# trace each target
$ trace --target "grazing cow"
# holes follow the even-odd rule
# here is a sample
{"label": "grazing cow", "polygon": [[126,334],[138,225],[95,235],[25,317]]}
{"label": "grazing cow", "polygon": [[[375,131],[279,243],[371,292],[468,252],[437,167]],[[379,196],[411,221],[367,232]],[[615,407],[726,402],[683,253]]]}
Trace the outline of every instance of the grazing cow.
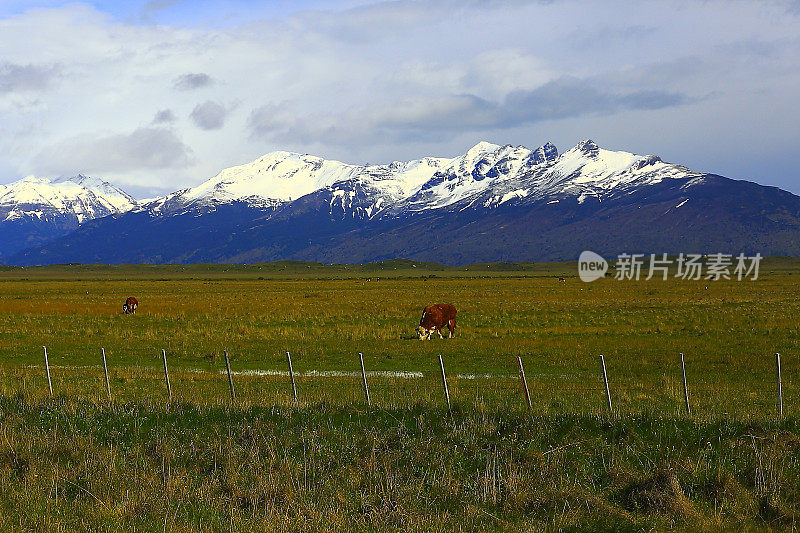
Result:
{"label": "grazing cow", "polygon": [[450,304],[436,304],[425,307],[417,330],[420,340],[429,340],[434,331],[438,333],[440,338],[442,338],[441,329],[446,326],[449,330],[449,334],[448,338],[454,337],[456,326],[456,308]]}
{"label": "grazing cow", "polygon": [[128,297],[123,305],[122,309],[124,314],[135,314],[136,310],[138,306],[138,300],[134,297]]}
{"label": "grazing cow", "polygon": [[560,282],[566,282],[566,279],[563,277],[559,277],[558,280]]}

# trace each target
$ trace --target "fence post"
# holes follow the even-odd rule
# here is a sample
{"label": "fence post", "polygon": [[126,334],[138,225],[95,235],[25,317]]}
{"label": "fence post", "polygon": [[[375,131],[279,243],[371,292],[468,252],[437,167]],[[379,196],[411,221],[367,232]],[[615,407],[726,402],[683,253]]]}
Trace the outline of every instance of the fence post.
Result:
{"label": "fence post", "polygon": [[609,413],[613,412],[612,411],[612,403],[609,386],[607,375],[606,367],[603,355],[600,355],[600,361],[602,366],[602,370],[605,387],[608,409]]}
{"label": "fence post", "polygon": [[227,350],[225,350],[224,353],[226,366],[231,398],[231,402],[235,402],[235,393],[234,384],[232,378],[231,369],[229,360],[229,356]]}
{"label": "fence post", "polygon": [[781,370],[781,366],[780,353],[775,353],[776,363],[776,371],[777,389],[778,411],[779,417],[783,417],[783,400],[782,391]]}
{"label": "fence post", "polygon": [[684,393],[685,405],[688,416],[691,416],[691,411],[689,397],[685,366],[684,355],[683,353],[680,353],[682,372],[683,387]]}
{"label": "fence post", "polygon": [[107,363],[106,358],[105,349],[101,348],[103,366],[104,370],[105,382],[107,393],[109,403],[113,402],[110,389],[110,385],[107,367]]}
{"label": "fence post", "polygon": [[523,388],[524,395],[527,405],[530,410],[531,407],[531,400],[529,395],[529,391],[525,375],[522,361],[520,356],[517,356],[517,360],[518,364],[519,372]]}
{"label": "fence post", "polygon": [[46,374],[48,382],[49,392],[51,399],[53,396],[53,391],[50,372],[49,362],[48,357],[47,350],[46,346],[43,346],[45,363],[46,369]]}
{"label": "fence post", "polygon": [[438,358],[440,365],[441,372],[444,391],[447,403],[448,408],[449,412],[451,409],[451,405],[448,387],[446,377],[445,370],[441,354],[439,353]]}
{"label": "fence post", "polygon": [[171,387],[168,370],[167,359],[166,353],[165,349],[162,349],[162,354],[164,369],[165,380],[166,382],[169,400],[170,404],[172,401],[172,394]]}
{"label": "fence post", "polygon": [[292,364],[290,352],[286,351],[289,370],[289,374],[291,382],[294,402],[297,402],[297,394],[295,381]]}
{"label": "fence post", "polygon": [[367,380],[365,370],[363,357],[363,353],[359,352],[360,364],[364,390],[367,403],[368,406],[371,406],[371,402],[370,397]]}

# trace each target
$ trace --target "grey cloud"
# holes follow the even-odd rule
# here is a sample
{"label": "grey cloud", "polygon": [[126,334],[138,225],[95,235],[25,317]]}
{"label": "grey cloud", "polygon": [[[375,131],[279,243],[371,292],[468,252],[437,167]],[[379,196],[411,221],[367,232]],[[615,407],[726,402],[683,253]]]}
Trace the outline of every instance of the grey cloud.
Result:
{"label": "grey cloud", "polygon": [[535,122],[594,114],[603,114],[623,110],[649,110],[680,105],[692,101],[689,97],[680,93],[657,90],[643,90],[621,93],[606,91],[597,88],[596,83],[569,77],[565,77],[553,81],[531,91],[517,91],[508,95],[503,106],[505,118],[496,125],[503,127],[511,127]]}
{"label": "grey cloud", "polygon": [[273,136],[279,132],[289,130],[293,127],[296,121],[289,110],[289,106],[286,102],[279,104],[269,104],[253,110],[248,119],[248,126],[252,137],[269,137]]}
{"label": "grey cloud", "polygon": [[210,86],[214,83],[213,79],[207,73],[188,73],[178,77],[174,81],[174,88],[185,91],[197,89]]}
{"label": "grey cloud", "polygon": [[745,56],[753,56],[760,59],[767,58],[776,58],[782,52],[793,47],[797,48],[797,40],[793,40],[784,39],[773,41],[768,41],[761,39],[749,38],[743,40],[720,44],[715,47],[719,51],[724,54],[740,57]]}
{"label": "grey cloud", "polygon": [[157,112],[152,122],[154,124],[166,124],[176,122],[177,118],[174,113],[171,109],[165,109]]}
{"label": "grey cloud", "polygon": [[674,86],[677,82],[684,87],[688,85],[685,80],[696,80],[702,77],[718,77],[722,66],[699,56],[693,55],[680,57],[655,63],[638,65],[634,68],[627,68],[606,73],[592,80],[598,85],[607,86],[612,84],[618,88],[629,88],[633,90],[642,87],[665,87]]}
{"label": "grey cloud", "polygon": [[32,91],[47,89],[60,75],[60,66],[55,66],[25,65],[9,63],[0,63],[0,93],[7,93],[19,91]]}
{"label": "grey cloud", "polygon": [[[616,99],[620,109],[643,110],[655,110],[684,104],[697,100],[688,97],[680,93],[656,90],[642,90],[622,95]],[[615,107],[610,110],[615,110]]]}
{"label": "grey cloud", "polygon": [[195,125],[200,128],[207,131],[221,129],[224,125],[225,119],[228,113],[225,107],[218,103],[211,101],[197,105],[192,112],[190,116]]}
{"label": "grey cloud", "polygon": [[552,81],[532,90],[512,92],[498,103],[470,94],[402,101],[381,109],[352,112],[337,116],[298,117],[285,105],[269,105],[254,110],[249,117],[248,125],[252,136],[269,138],[283,142],[325,142],[342,145],[391,141],[427,140],[442,140],[454,137],[466,131],[485,130],[504,130],[545,121],[611,113],[627,110],[655,110],[687,103],[693,100],[682,93],[653,90],[615,92],[598,89],[594,83],[581,79],[565,77]]}
{"label": "grey cloud", "polygon": [[118,173],[148,169],[183,168],[192,162],[191,149],[180,140],[172,130],[158,127],[143,127],[126,134],[119,134],[98,138],[83,136],[72,138],[45,149],[34,159],[38,170],[49,173],[59,173],[63,174],[77,172]]}
{"label": "grey cloud", "polygon": [[610,43],[614,44],[637,43],[653,35],[655,26],[636,24],[629,24],[631,25],[613,26],[604,26],[596,28],[583,28],[577,29],[569,34],[566,40],[569,45],[579,51],[595,46],[601,41],[605,47]]}

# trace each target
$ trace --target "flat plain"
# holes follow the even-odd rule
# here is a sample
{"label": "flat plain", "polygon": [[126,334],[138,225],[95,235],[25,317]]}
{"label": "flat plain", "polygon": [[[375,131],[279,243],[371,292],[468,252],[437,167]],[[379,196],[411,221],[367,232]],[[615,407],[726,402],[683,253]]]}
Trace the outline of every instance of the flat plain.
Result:
{"label": "flat plain", "polygon": [[[767,259],[757,281],[662,280],[622,281],[608,277],[589,284],[577,280],[575,263],[474,265],[456,268],[399,261],[357,266],[329,266],[291,262],[262,265],[125,266],[75,265],[0,270],[0,474],[3,487],[0,522],[4,529],[283,529],[625,529],[794,527],[800,510],[800,442],[796,414],[800,406],[800,302],[797,298],[800,260]],[[459,309],[457,338],[420,342],[413,334],[424,304],[450,302]],[[784,417],[778,417],[775,352],[781,353]],[[517,369],[517,355],[524,363],[533,407],[525,406]],[[598,355],[604,355],[614,409],[608,412]],[[366,406],[357,353],[364,353],[372,405]],[[453,408],[446,409],[437,355],[444,360]],[[692,413],[686,413],[679,354],[684,352]],[[285,352],[292,352],[299,401],[292,400]],[[237,398],[231,403],[222,350],[229,352]],[[107,351],[112,401],[108,401],[101,365],[100,347]],[[173,401],[168,403],[160,350],[169,360]],[[136,315],[122,315],[121,306],[128,295],[141,302]],[[49,397],[42,347],[47,345],[54,395]]]}

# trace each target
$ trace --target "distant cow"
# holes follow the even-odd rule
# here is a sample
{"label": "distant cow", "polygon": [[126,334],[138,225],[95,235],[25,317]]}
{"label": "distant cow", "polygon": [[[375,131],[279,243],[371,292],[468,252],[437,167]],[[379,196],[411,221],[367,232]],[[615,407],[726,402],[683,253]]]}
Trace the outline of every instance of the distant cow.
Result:
{"label": "distant cow", "polygon": [[122,309],[124,314],[135,314],[136,310],[138,306],[138,300],[134,297],[128,297],[123,305]]}
{"label": "distant cow", "polygon": [[456,326],[456,308],[450,304],[436,304],[425,307],[417,330],[420,340],[429,340],[434,331],[438,333],[440,338],[442,338],[441,329],[446,326],[449,330],[449,338],[454,337]]}

